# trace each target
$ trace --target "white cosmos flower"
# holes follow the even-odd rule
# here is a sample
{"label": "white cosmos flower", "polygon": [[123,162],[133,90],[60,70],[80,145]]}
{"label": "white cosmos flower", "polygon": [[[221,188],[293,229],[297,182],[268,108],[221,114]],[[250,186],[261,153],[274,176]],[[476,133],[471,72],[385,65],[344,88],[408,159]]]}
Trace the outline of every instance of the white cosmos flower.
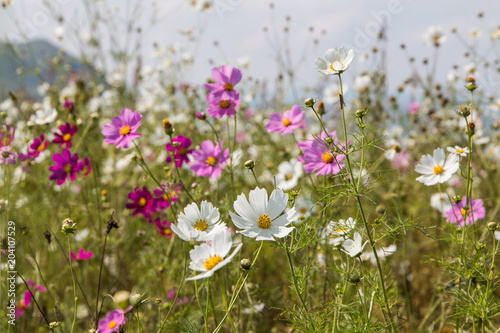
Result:
{"label": "white cosmos flower", "polygon": [[285,191],[293,188],[298,184],[298,179],[302,176],[303,172],[302,162],[301,164],[297,159],[291,159],[293,160],[282,162],[278,167],[278,173],[276,176],[276,187],[281,189]]}
{"label": "white cosmos flower", "polygon": [[363,249],[368,241],[367,241],[363,244],[362,245],[362,240],[360,235],[357,231],[354,235],[354,240],[350,239],[347,240],[343,243],[342,248],[343,246],[343,251],[352,257],[356,257],[362,253]]}
{"label": "white cosmos flower", "polygon": [[426,31],[424,34],[424,41],[425,45],[429,47],[433,46],[437,47],[445,42],[447,38],[443,33],[442,27],[440,26],[430,26]]}
{"label": "white cosmos flower", "polygon": [[452,205],[450,202],[449,197],[447,193],[442,192],[440,193],[436,193],[432,195],[430,199],[430,206],[436,209],[443,214],[447,211],[451,209],[452,209]]}
{"label": "white cosmos flower", "polygon": [[41,125],[50,123],[54,121],[57,115],[57,111],[53,108],[49,107],[47,107],[36,111],[35,115],[32,115],[30,119],[32,121],[37,125]]}
{"label": "white cosmos flower", "polygon": [[[327,86],[323,91],[323,101],[328,104],[334,104],[338,102],[339,102],[341,92],[340,85],[339,85],[335,83],[334,84]],[[348,86],[344,84],[343,89],[344,97],[348,90]]]}
{"label": "white cosmos flower", "polygon": [[320,58],[316,58],[314,63],[318,71],[325,75],[331,75],[340,74],[347,70],[354,58],[354,52],[352,49],[348,49],[344,47],[341,47],[337,49],[328,49],[325,53],[325,57],[326,61]]}
{"label": "white cosmos flower", "polygon": [[447,150],[448,152],[459,155],[463,157],[464,157],[469,153],[469,149],[466,147],[467,148],[462,148],[458,146],[453,147],[448,147]]}
{"label": "white cosmos flower", "polygon": [[[391,255],[395,253],[397,249],[397,245],[393,244],[388,247],[382,247],[376,251],[377,255],[379,259],[385,259],[386,257]],[[361,255],[360,258],[363,261],[371,260],[369,261],[374,265],[376,265],[376,260],[372,250],[371,252],[366,252]]]}
{"label": "white cosmos flower", "polygon": [[237,231],[250,238],[256,238],[256,241],[267,240],[275,241],[275,238],[282,238],[288,235],[293,229],[293,227],[285,227],[289,224],[297,220],[299,216],[293,207],[284,214],[282,214],[288,203],[288,195],[279,189],[273,191],[268,199],[267,190],[257,187],[253,190],[249,192],[249,201],[244,194],[239,195],[234,203],[234,208],[237,214],[230,212],[229,213],[235,226],[244,230]]}
{"label": "white cosmos flower", "polygon": [[445,152],[441,147],[434,150],[433,157],[429,154],[422,156],[421,161],[420,159],[421,164],[417,165],[415,171],[423,175],[419,177],[416,180],[423,183],[428,186],[434,185],[438,183],[443,183],[449,180],[454,173],[459,169],[459,158],[457,154],[451,154],[445,159]]}
{"label": "white cosmos flower", "polygon": [[328,235],[342,236],[347,234],[354,228],[356,224],[356,220],[350,217],[346,221],[342,219],[341,219],[337,222],[335,222],[331,221],[329,225],[327,227],[327,231]]}
{"label": "white cosmos flower", "polygon": [[178,225],[171,225],[172,231],[185,241],[191,242],[193,241],[204,242],[212,240],[215,234],[222,230],[227,230],[225,223],[220,223],[220,215],[218,209],[214,207],[211,203],[204,201],[200,205],[201,209],[199,209],[197,204],[193,203],[189,205],[184,209],[184,213],[181,212],[178,217]]}
{"label": "white cosmos flower", "polygon": [[242,247],[241,243],[237,246],[231,255],[225,258],[231,248],[233,242],[230,234],[227,230],[227,228],[224,228],[216,232],[210,245],[206,243],[196,246],[190,252],[191,261],[189,267],[191,270],[204,272],[192,278],[185,279],[188,281],[206,278],[211,276],[218,270],[230,262],[231,260]]}

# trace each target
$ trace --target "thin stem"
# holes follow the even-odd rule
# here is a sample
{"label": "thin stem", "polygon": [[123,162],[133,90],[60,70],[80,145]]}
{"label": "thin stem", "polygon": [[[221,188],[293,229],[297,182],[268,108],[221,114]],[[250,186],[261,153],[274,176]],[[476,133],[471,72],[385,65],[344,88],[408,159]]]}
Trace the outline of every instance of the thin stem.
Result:
{"label": "thin stem", "polygon": [[71,243],[70,236],[71,235],[67,234],[68,245],[70,256],[69,262],[71,274],[72,276],[74,295],[74,314],[71,332],[74,332],[74,328],[76,323],[77,315],[77,294],[76,287],[75,276],[72,265],[71,250]]}
{"label": "thin stem", "polygon": [[[52,327],[51,329],[48,319],[45,314],[40,307],[37,301],[36,300],[35,296],[31,290],[28,284],[22,275],[18,272],[17,273],[20,278],[21,278],[25,285],[28,291],[31,295],[34,302],[38,309],[48,326],[51,331],[55,333],[53,329]],[[9,326],[10,328],[10,325]]]}

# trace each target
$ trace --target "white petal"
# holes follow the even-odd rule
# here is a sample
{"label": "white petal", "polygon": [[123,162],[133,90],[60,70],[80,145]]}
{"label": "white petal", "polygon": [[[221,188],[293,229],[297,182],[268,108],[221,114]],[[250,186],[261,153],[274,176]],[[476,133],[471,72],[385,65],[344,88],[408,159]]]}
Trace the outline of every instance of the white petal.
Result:
{"label": "white petal", "polygon": [[273,190],[273,191],[269,199],[269,202],[267,212],[269,216],[270,219],[273,220],[281,214],[286,207],[288,202],[288,194],[283,192],[282,190]]}

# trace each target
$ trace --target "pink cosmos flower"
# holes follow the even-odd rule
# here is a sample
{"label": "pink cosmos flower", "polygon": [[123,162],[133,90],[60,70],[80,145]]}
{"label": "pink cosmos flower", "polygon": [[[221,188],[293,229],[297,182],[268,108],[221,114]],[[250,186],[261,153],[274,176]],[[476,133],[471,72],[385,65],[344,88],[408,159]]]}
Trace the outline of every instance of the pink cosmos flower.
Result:
{"label": "pink cosmos flower", "polygon": [[411,115],[415,115],[413,114],[419,113],[418,112],[420,108],[420,104],[418,102],[412,101],[414,102],[411,102],[407,111],[408,114]]}
{"label": "pink cosmos flower", "polygon": [[[172,139],[172,143],[168,143],[166,146],[166,150],[169,152],[174,152],[175,158],[175,162],[177,167],[181,167],[184,162],[189,163],[189,159],[187,155],[193,151],[192,149],[188,149],[192,143],[191,140],[181,135],[180,135]],[[166,159],[167,164],[172,162],[172,156],[169,154]]]}
{"label": "pink cosmos flower", "polygon": [[238,92],[234,88],[235,85],[241,81],[242,75],[240,70],[229,65],[224,65],[219,68],[212,68],[212,78],[217,83],[209,84],[204,84],[205,88],[213,94],[217,95],[221,95],[224,93],[235,99],[239,99],[232,94]]}
{"label": "pink cosmos flower", "polygon": [[74,103],[69,101],[66,97],[63,107],[70,113],[74,111]]}
{"label": "pink cosmos flower", "polygon": [[72,140],[71,142],[72,137],[76,134],[78,130],[76,125],[71,126],[69,122],[65,124],[60,126],[59,128],[62,134],[58,133],[54,133],[55,137],[53,141],[53,143],[57,143],[58,144],[62,147],[64,146],[69,149],[72,145]]}
{"label": "pink cosmos flower", "polygon": [[93,252],[89,250],[90,251],[86,252],[85,249],[81,248],[78,253],[78,255],[73,252],[71,252],[71,257],[73,261],[78,260],[86,260],[90,259],[93,255]]}
{"label": "pink cosmos flower", "polygon": [[15,165],[16,163],[16,159],[18,158],[18,154],[15,152],[11,151],[11,150],[10,146],[2,146],[4,147],[0,147],[0,165],[10,164],[11,165]]}
{"label": "pink cosmos flower", "polygon": [[128,198],[133,202],[125,204],[127,209],[134,209],[133,215],[135,216],[141,213],[144,217],[148,218],[152,215],[150,214],[155,212],[154,201],[151,194],[149,190],[144,186],[141,191],[137,186],[134,191],[129,193]]}
{"label": "pink cosmos flower", "polygon": [[[459,228],[464,226],[464,218],[467,216],[465,223],[466,226],[473,223],[480,219],[485,217],[486,213],[483,203],[482,199],[472,199],[469,203],[466,196],[464,196],[458,205],[453,203],[451,209],[445,212],[447,218],[447,222],[452,223],[456,223]],[[470,208],[466,209],[469,204],[470,203]]]}
{"label": "pink cosmos flower", "polygon": [[87,157],[82,160],[83,169],[82,167],[83,175],[85,177],[86,177],[91,173],[92,169],[92,165],[89,157]]}
{"label": "pink cosmos flower", "polygon": [[[154,197],[154,202],[155,210],[162,210],[170,207],[170,204],[175,204],[179,199],[179,193],[180,195],[182,185],[180,184],[161,185],[164,190],[160,189],[153,189]],[[167,194],[164,193],[167,192]]]}
{"label": "pink cosmos flower", "polygon": [[78,159],[78,154],[71,154],[68,149],[64,149],[62,155],[58,154],[54,154],[52,158],[56,165],[50,166],[49,170],[53,172],[48,179],[53,180],[57,180],[57,185],[61,185],[65,182],[67,177],[69,176],[71,181],[74,181],[76,178],[76,172],[83,170],[83,164]]}
{"label": "pink cosmos flower", "polygon": [[205,177],[215,178],[219,177],[229,158],[229,149],[227,148],[222,152],[222,140],[216,145],[209,140],[205,140],[200,146],[202,150],[196,150],[192,152],[192,155],[194,160],[190,167],[198,176]]}
{"label": "pink cosmos flower", "polygon": [[27,308],[30,304],[32,299],[32,296],[30,292],[28,291],[26,291],[22,300],[19,301],[16,306],[16,317],[18,318],[25,312]]}
{"label": "pink cosmos flower", "polygon": [[133,140],[141,136],[141,134],[136,132],[141,124],[142,115],[138,112],[130,109],[123,109],[120,113],[119,117],[114,117],[111,124],[105,124],[101,132],[106,138],[104,142],[111,144],[117,144],[116,148],[128,148]]}
{"label": "pink cosmos flower", "polygon": [[124,312],[121,310],[114,310],[107,313],[106,318],[100,319],[99,322],[99,332],[101,333],[105,333],[118,332],[121,325],[125,324],[126,321],[125,318]]}
{"label": "pink cosmos flower", "polygon": [[34,159],[39,156],[41,152],[45,151],[48,145],[48,141],[46,140],[44,135],[42,134],[39,138],[35,138],[33,142],[29,147],[30,149],[28,152],[29,157],[30,157]]}
{"label": "pink cosmos flower", "polygon": [[235,110],[239,105],[240,101],[238,92],[236,91],[232,94],[228,94],[224,93],[220,94],[216,94],[212,93],[207,95],[206,99],[209,105],[207,112],[210,116],[217,118],[221,118],[226,115],[233,117],[236,111]]}
{"label": "pink cosmos flower", "polygon": [[295,105],[289,110],[285,111],[283,115],[276,113],[271,114],[269,123],[265,126],[268,132],[280,132],[281,135],[286,134],[292,134],[296,129],[305,127],[304,111],[301,110],[299,105]]}
{"label": "pink cosmos flower", "polygon": [[[341,162],[345,155],[336,153],[332,154],[331,149],[325,144],[326,135],[323,131],[319,136],[317,140],[311,140],[299,143],[299,147],[303,149],[303,154],[302,161],[304,164],[304,169],[308,174],[317,171],[316,175],[338,174],[344,166]],[[333,144],[339,146],[335,131],[330,133],[330,137],[334,139]],[[346,147],[340,146],[342,150]]]}
{"label": "pink cosmos flower", "polygon": [[46,289],[43,285],[35,285],[35,283],[31,280],[27,279],[29,280],[26,281],[29,286],[34,288],[42,292],[46,292],[47,291],[47,287]]}
{"label": "pink cosmos flower", "polygon": [[156,227],[157,227],[159,234],[163,236],[168,238],[172,236],[172,231],[170,227],[172,223],[166,220],[162,221],[160,220],[162,219],[156,219],[154,222]]}
{"label": "pink cosmos flower", "polygon": [[13,140],[15,135],[15,128],[13,128],[9,125],[5,125],[5,127],[0,128],[0,147],[9,146]]}

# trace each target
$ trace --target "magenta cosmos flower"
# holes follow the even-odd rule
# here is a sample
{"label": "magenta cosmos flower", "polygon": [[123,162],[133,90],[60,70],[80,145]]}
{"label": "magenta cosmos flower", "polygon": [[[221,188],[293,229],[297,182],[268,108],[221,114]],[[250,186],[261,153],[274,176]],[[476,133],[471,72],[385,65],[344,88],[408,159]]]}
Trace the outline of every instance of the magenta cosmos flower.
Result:
{"label": "magenta cosmos flower", "polygon": [[[174,156],[177,167],[181,167],[184,162],[189,163],[189,159],[187,155],[193,151],[192,149],[188,149],[191,145],[191,140],[181,135],[180,135],[172,139],[172,143],[168,143],[166,146],[166,150],[169,152],[174,152]],[[172,162],[172,156],[169,154],[166,159],[167,164]]]}
{"label": "magenta cosmos flower", "polygon": [[205,88],[213,94],[217,95],[221,95],[224,93],[229,95],[235,99],[239,99],[232,94],[238,93],[234,88],[235,85],[241,81],[242,75],[240,70],[229,65],[224,65],[219,68],[212,68],[212,77],[215,83],[211,84],[204,84]]}
{"label": "magenta cosmos flower", "polygon": [[16,152],[12,151],[11,150],[10,146],[5,146],[0,148],[0,165],[10,164],[11,165],[15,165],[16,163],[16,159],[18,158],[18,154]]}
{"label": "magenta cosmos flower", "polygon": [[64,149],[62,155],[58,154],[54,154],[52,158],[56,165],[50,166],[49,170],[53,172],[48,179],[53,180],[57,180],[57,185],[61,185],[65,182],[67,177],[69,176],[71,181],[74,181],[76,178],[76,172],[83,170],[83,165],[78,159],[78,154],[71,154],[68,149]]}
{"label": "magenta cosmos flower", "polygon": [[[322,132],[317,139],[299,143],[299,147],[303,148],[303,156],[302,160],[304,164],[304,169],[308,174],[317,171],[316,175],[338,174],[345,165],[340,162],[345,158],[343,154],[332,153],[330,148],[325,144],[326,134]],[[334,139],[333,143],[338,146],[338,139],[335,131],[330,133],[330,137]]]}
{"label": "magenta cosmos flower", "polygon": [[169,208],[171,204],[174,205],[179,199],[179,193],[180,195],[182,185],[180,184],[173,184],[167,185],[161,184],[163,189],[154,189],[153,192],[155,196],[154,201],[155,211],[162,210],[166,208]]}
{"label": "magenta cosmos flower", "polygon": [[125,318],[124,312],[121,310],[114,310],[108,313],[107,312],[106,318],[100,319],[99,322],[99,332],[101,333],[105,333],[118,332],[121,325],[125,324],[126,321]]}
{"label": "magenta cosmos flower", "polygon": [[142,115],[138,112],[130,109],[123,109],[120,113],[119,117],[114,117],[111,124],[106,124],[103,128],[101,133],[105,136],[104,142],[111,144],[116,144],[116,148],[128,148],[133,140],[141,136],[141,134],[136,132],[141,124]]}
{"label": "magenta cosmos flower", "polygon": [[216,145],[212,142],[210,140],[206,140],[200,145],[201,149],[193,151],[192,154],[194,160],[191,165],[191,169],[199,176],[204,177],[216,178],[219,177],[229,158],[229,149],[227,148],[222,152],[222,140]]}
{"label": "magenta cosmos flower", "polygon": [[148,219],[151,215],[151,214],[155,212],[154,201],[152,196],[149,190],[144,186],[141,191],[137,186],[134,191],[129,193],[128,197],[132,202],[126,204],[126,209],[134,209],[133,216],[141,214]]}
{"label": "magenta cosmos flower", "polygon": [[0,147],[9,146],[12,142],[14,138],[15,134],[15,128],[13,128],[9,125],[5,125],[5,127],[0,128]]}
{"label": "magenta cosmos flower", "polygon": [[33,142],[29,147],[28,156],[34,159],[35,158],[39,156],[41,152],[45,151],[48,145],[48,141],[46,140],[44,135],[42,134],[39,138],[35,138]]}
{"label": "magenta cosmos flower", "polygon": [[[468,202],[467,197],[464,196],[457,206],[457,204],[452,204],[452,208],[444,213],[447,218],[447,222],[452,223],[456,223],[458,227],[464,227],[464,218],[466,218],[465,225],[468,225],[473,223],[480,219],[485,217],[486,213],[483,203],[481,199],[472,200],[471,202]],[[466,209],[466,208],[470,203],[470,208]]]}
{"label": "magenta cosmos flower", "polygon": [[69,149],[72,145],[72,140],[71,142],[72,137],[76,134],[78,130],[76,125],[71,126],[69,122],[65,124],[60,126],[59,128],[61,132],[62,133],[54,133],[55,137],[53,141],[53,143],[57,143],[58,144],[62,147],[64,146]]}
{"label": "magenta cosmos flower", "polygon": [[172,225],[172,223],[166,220],[162,221],[161,219],[156,219],[154,222],[160,235],[161,235],[168,238],[172,236],[171,223]]}
{"label": "magenta cosmos flower", "polygon": [[301,111],[300,106],[295,105],[289,110],[285,111],[283,115],[276,113],[271,114],[269,123],[265,126],[268,132],[280,132],[281,135],[286,134],[292,134],[296,129],[305,127],[304,111]]}
{"label": "magenta cosmos flower", "polygon": [[86,252],[85,249],[81,248],[78,253],[78,254],[73,253],[75,252],[71,252],[71,257],[73,261],[76,260],[86,260],[90,259],[93,255],[93,252],[89,250],[89,251]]}

